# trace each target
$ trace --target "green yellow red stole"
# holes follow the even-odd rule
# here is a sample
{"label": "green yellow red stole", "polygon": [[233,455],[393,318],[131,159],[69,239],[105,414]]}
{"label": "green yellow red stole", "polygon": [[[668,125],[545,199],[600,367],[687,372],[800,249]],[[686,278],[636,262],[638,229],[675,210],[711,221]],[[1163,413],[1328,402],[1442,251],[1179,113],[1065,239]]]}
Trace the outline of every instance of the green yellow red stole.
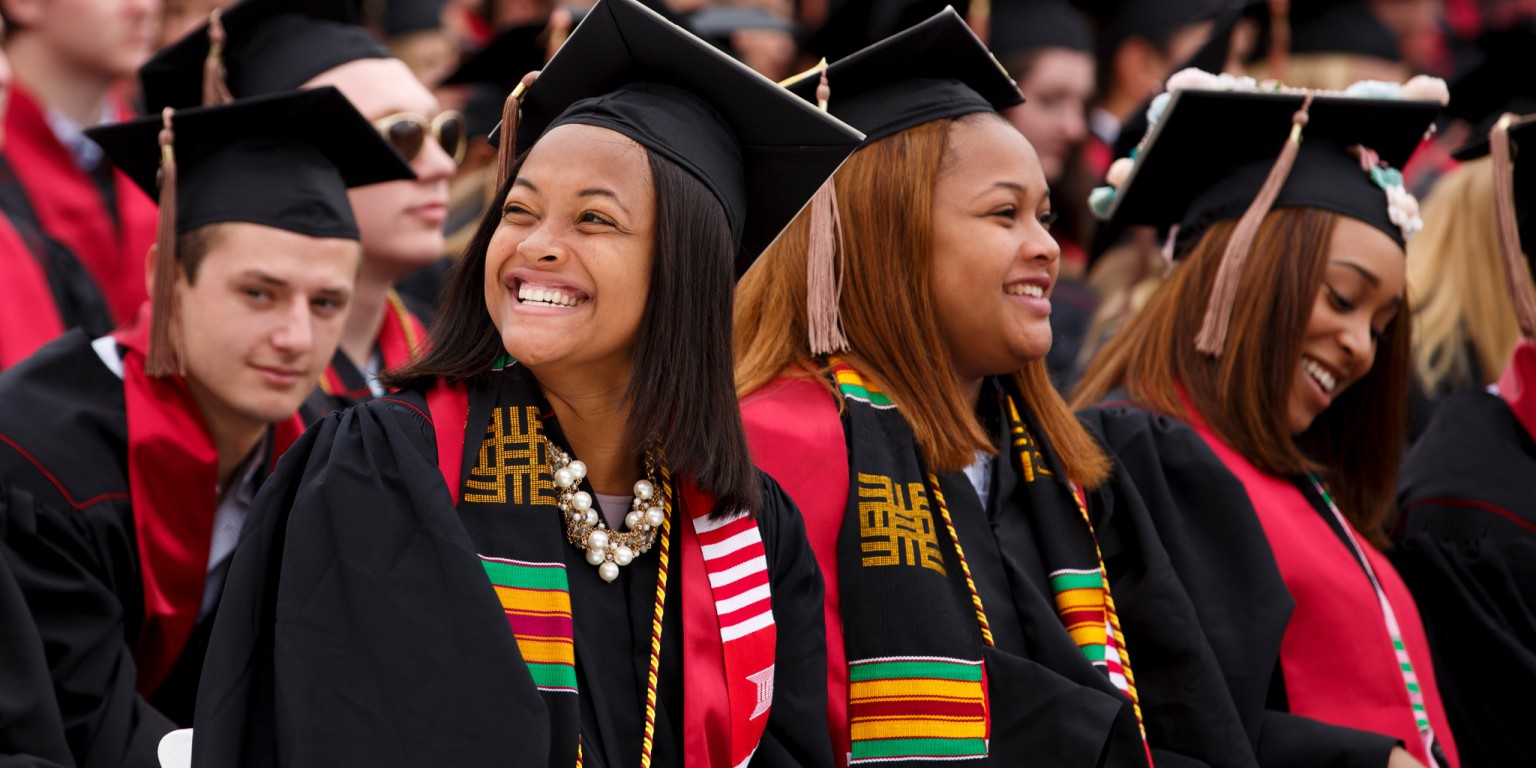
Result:
{"label": "green yellow red stole", "polygon": [[[844,635],[849,669],[850,765],[899,762],[906,767],[986,760],[990,735],[989,698],[982,648],[992,645],[991,630],[953,521],[955,515],[986,516],[975,497],[945,499],[938,476],[926,467],[912,433],[894,402],[846,361],[833,358],[828,368],[844,402],[843,417],[850,467],[850,491],[837,551]],[[1103,671],[1140,711],[1124,641],[1082,492],[1066,482],[1049,445],[1009,379],[996,379],[988,385],[1001,388],[1010,438],[1007,459],[1022,471],[1017,493],[1024,493],[1061,622],[1089,662]]]}

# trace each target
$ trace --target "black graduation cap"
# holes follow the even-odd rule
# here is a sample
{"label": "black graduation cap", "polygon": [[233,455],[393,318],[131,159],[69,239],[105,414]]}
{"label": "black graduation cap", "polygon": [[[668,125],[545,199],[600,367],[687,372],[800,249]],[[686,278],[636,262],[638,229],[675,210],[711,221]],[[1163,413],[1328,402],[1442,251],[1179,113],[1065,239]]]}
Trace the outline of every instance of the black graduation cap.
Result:
{"label": "black graduation cap", "polygon": [[722,204],[738,245],[737,274],[745,271],[859,143],[861,134],[805,102],[634,0],[601,0],[587,15],[523,97],[515,144],[526,149],[551,128],[568,124],[594,125],[621,133],[675,163],[705,184]]}
{"label": "black graduation cap", "polygon": [[[221,106],[190,108],[173,113],[174,157],[177,164],[175,230],[177,235],[213,223],[242,222],[261,224],[313,237],[358,238],[358,231],[346,193],[346,188],[415,177],[410,166],[336,88],[325,87],[241,100]],[[157,115],[87,130],[88,136],[102,147],[113,163],[152,198],[159,192],[161,117]]]}
{"label": "black graduation cap", "polygon": [[1079,10],[1064,0],[993,0],[991,5],[988,43],[993,51],[1001,56],[1050,47],[1064,48],[1090,53],[1094,50],[1093,35],[1087,20]]}
{"label": "black graduation cap", "polygon": [[[1513,194],[1516,222],[1522,251],[1531,259],[1536,259],[1536,110],[1530,110],[1527,119],[1508,129],[1511,158],[1513,162]],[[1464,161],[1473,160],[1489,155],[1491,147],[1487,130],[1477,142],[1469,142],[1469,146],[1457,153],[1457,158]],[[1495,127],[1496,119],[1489,126],[1490,132]],[[1495,172],[1501,172],[1495,164]]]}
{"label": "black graduation cap", "polygon": [[1359,1],[1314,0],[1310,2],[1293,4],[1290,21],[1291,29],[1290,52],[1294,54],[1321,54],[1338,53],[1358,55],[1397,62],[1402,60],[1401,47],[1396,37],[1364,3]]}
{"label": "black graduation cap", "polygon": [[[1235,0],[1227,5],[1216,18],[1210,37],[1190,58],[1173,68],[1172,72],[1176,73],[1188,68],[1195,68],[1206,72],[1219,73],[1225,68],[1229,55],[1232,36],[1238,24],[1245,16],[1267,18],[1267,4],[1262,0]],[[1113,157],[1127,157],[1145,135],[1148,126],[1147,115],[1152,99],[1148,99],[1124,121],[1112,149]]]}
{"label": "black graduation cap", "polygon": [[817,57],[838,60],[917,24],[951,6],[951,2],[959,3],[961,13],[969,13],[972,4],[990,5],[991,0],[831,0],[825,22],[802,42],[801,48]]}
{"label": "black graduation cap", "polygon": [[[1179,238],[1182,243],[1194,242],[1210,224],[1241,217],[1262,186],[1292,131],[1292,117],[1303,104],[1304,96],[1291,94],[1186,90],[1175,92],[1161,119],[1137,157],[1132,171],[1117,193],[1110,215],[1109,230],[1117,233],[1132,225],[1166,226],[1180,223]],[[1437,102],[1316,96],[1312,102],[1296,161],[1273,207],[1314,206],[1362,220],[1402,242],[1401,230],[1388,217],[1385,193],[1347,150],[1358,144],[1374,150],[1385,164],[1398,169],[1409,159],[1441,107]]]}
{"label": "black graduation cap", "polygon": [[[977,112],[1001,110],[1024,102],[1017,86],[952,7],[948,8],[924,22],[830,65],[826,73],[830,89],[829,112],[866,134],[867,143],[928,122]],[[815,103],[821,73],[813,70],[786,86],[804,100]]]}
{"label": "black graduation cap", "polygon": [[546,23],[510,27],[501,31],[482,49],[464,58],[457,69],[443,81],[443,85],[476,85],[476,89],[466,104],[464,112],[470,136],[487,136],[501,120],[505,100],[525,74],[543,68],[547,53]]}
{"label": "black graduation cap", "polygon": [[1079,5],[1099,24],[1098,48],[1103,51],[1112,51],[1133,36],[1150,40],[1163,39],[1177,30],[1212,19],[1227,3],[1223,0],[1080,0]]}
{"label": "black graduation cap", "polygon": [[447,0],[361,0],[360,17],[365,25],[375,27],[386,40],[419,32],[434,31],[442,28],[442,14]]}
{"label": "black graduation cap", "polygon": [[687,17],[687,28],[698,37],[722,47],[729,43],[731,35],[737,30],[758,29],[792,32],[797,28],[793,21],[774,14],[761,7],[733,5],[707,5]]}
{"label": "black graduation cap", "polygon": [[1457,159],[1469,159],[1487,154],[1487,137],[1494,123],[1504,112],[1520,115],[1536,113],[1536,37],[1536,31],[1523,29],[1511,32],[1500,39],[1500,46],[1491,51],[1479,64],[1455,80],[1450,88],[1450,101],[1446,111],[1448,116],[1464,121],[1474,126],[1474,132],[1465,146],[1456,152]]}
{"label": "black graduation cap", "polygon": [[[351,0],[244,0],[222,12],[222,25],[227,38],[222,57],[226,67],[228,87],[235,99],[293,90],[320,73],[354,60],[392,57],[385,45],[357,23]],[[165,107],[183,108],[202,104],[204,67],[211,46],[207,24],[154,55],[140,70],[147,113],[157,113]]]}

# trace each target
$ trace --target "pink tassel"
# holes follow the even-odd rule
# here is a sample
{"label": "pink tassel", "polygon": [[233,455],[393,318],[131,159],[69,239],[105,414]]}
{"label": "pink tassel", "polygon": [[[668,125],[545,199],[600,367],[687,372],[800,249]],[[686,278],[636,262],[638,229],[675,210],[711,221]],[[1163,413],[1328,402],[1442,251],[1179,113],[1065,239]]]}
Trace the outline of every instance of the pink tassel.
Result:
{"label": "pink tassel", "polygon": [[1202,326],[1195,340],[1196,348],[1203,353],[1216,358],[1222,354],[1244,262],[1249,253],[1258,229],[1284,185],[1298,153],[1303,128],[1307,123],[1312,94],[1308,92],[1299,110],[1294,114],[1291,133],[1260,190],[1237,224],[1228,242],[1212,288]]}
{"label": "pink tassel", "polygon": [[1512,114],[1504,114],[1489,133],[1494,174],[1495,209],[1502,260],[1519,326],[1527,339],[1536,339],[1536,298],[1532,294],[1525,258],[1522,254],[1515,214],[1513,182],[1513,162],[1508,129],[1525,121]]}
{"label": "pink tassel", "polygon": [[209,51],[204,63],[202,106],[212,106],[230,103],[233,99],[227,85],[222,56],[226,40],[226,34],[221,21],[221,9],[214,9],[210,14],[208,25]]}
{"label": "pink tassel", "polygon": [[184,361],[175,347],[173,327],[178,314],[174,289],[177,270],[175,213],[177,205],[177,169],[174,155],[173,108],[166,107],[162,114],[162,129],[158,138],[162,156],[154,282],[152,287],[150,336],[144,371],[150,376],[184,375]]}
{"label": "pink tassel", "polygon": [[[810,217],[807,250],[807,326],[809,347],[812,354],[818,356],[848,350],[849,344],[841,326],[839,306],[844,266],[840,258],[843,238],[834,180],[830,177],[821,185],[810,202]],[[830,90],[826,73],[826,63],[823,59],[820,85],[816,91],[820,108],[825,111],[829,102]]]}

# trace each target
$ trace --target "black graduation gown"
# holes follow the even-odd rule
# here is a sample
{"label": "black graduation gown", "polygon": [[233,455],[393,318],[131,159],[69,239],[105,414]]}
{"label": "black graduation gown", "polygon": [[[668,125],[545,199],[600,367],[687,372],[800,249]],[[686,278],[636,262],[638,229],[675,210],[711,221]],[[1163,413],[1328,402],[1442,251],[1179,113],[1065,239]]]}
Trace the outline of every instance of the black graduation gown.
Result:
{"label": "black graduation gown", "polygon": [[1536,714],[1536,542],[1536,443],[1501,398],[1481,391],[1466,391],[1442,399],[1427,429],[1406,458],[1400,475],[1399,502],[1403,517],[1391,558],[1418,604],[1430,642],[1441,694],[1464,766],[1529,765],[1535,762],[1528,732]]}
{"label": "black graduation gown", "polygon": [[[1217,658],[1229,697],[1261,767],[1270,768],[1313,766],[1383,768],[1396,741],[1392,737],[1329,724],[1287,712],[1278,649],[1295,603],[1286,589],[1265,534],[1244,488],[1194,430],[1180,421],[1129,406],[1109,405],[1083,410],[1081,418],[1109,452],[1118,469],[1106,492],[1140,499],[1140,504],[1113,507],[1127,518],[1100,523],[1106,563],[1142,689],[1150,728],[1155,708],[1167,708],[1197,722],[1206,715],[1190,709],[1180,688],[1181,676],[1160,663],[1146,660],[1151,643],[1137,640],[1147,635],[1170,638],[1197,631]],[[1166,601],[1146,596],[1146,589],[1174,577],[1193,607],[1199,629],[1181,625]],[[1116,541],[1132,532],[1144,542],[1156,539],[1162,547],[1145,546],[1129,559]],[[1134,559],[1159,550],[1168,561],[1139,563]]]}
{"label": "black graduation gown", "polygon": [[[493,516],[455,510],[437,464],[436,438],[420,393],[409,393],[331,414],[313,426],[286,455],[256,501],[230,570],[202,681],[192,764],[200,768],[293,765],[448,766],[547,766],[550,760],[549,710],[536,689],[478,556],[502,534]],[[563,546],[570,583],[586,766],[638,766],[657,555],[639,556],[615,584],[602,583],[574,547]],[[820,576],[793,503],[764,475],[764,507],[758,519],[769,564],[778,637],[774,706],[753,766],[830,766],[826,725]],[[682,765],[681,579],[673,575],[664,622],[654,765]]]}
{"label": "black graduation gown", "polygon": [[[986,523],[991,530],[966,530],[974,521],[954,520],[966,547],[968,560],[988,614],[997,648],[989,657],[989,675],[1000,669],[1024,672],[1022,658],[1043,665],[1056,673],[1048,678],[990,679],[990,689],[1007,691],[1008,698],[994,699],[992,757],[996,765],[1143,765],[1144,751],[1132,708],[1103,672],[1091,666],[1061,625],[1044,563],[1029,520],[1030,510],[1016,490],[1021,480],[1018,465],[1009,458],[1009,436],[994,408],[982,418],[991,425],[999,452],[993,464]],[[1090,509],[1098,513],[1095,530],[1108,567],[1132,572],[1138,588],[1128,599],[1139,601],[1141,612],[1129,611],[1116,590],[1117,604],[1141,701],[1155,766],[1252,766],[1252,760],[1239,719],[1226,694],[1215,657],[1200,638],[1193,608],[1152,536],[1125,530],[1132,519],[1145,519],[1145,514],[1131,512],[1139,498],[1105,489],[1089,495]],[[1103,729],[1112,734],[1098,756],[1058,752],[1084,743],[1092,729]],[[946,497],[976,493],[969,480],[957,472],[940,480]],[[1070,713],[1052,728],[1038,728],[1038,721],[1062,710]],[[1039,743],[1020,742],[1018,734],[1038,733]],[[1150,612],[1161,618],[1155,625],[1137,620]],[[1016,656],[1011,664],[996,663]]]}
{"label": "black graduation gown", "polygon": [[36,636],[46,649],[53,692],[28,692],[29,712],[23,719],[0,718],[0,733],[27,730],[29,742],[44,738],[44,721],[59,720],[75,764],[82,766],[157,766],[158,739],[178,725],[189,725],[204,640],[211,623],[203,620],[167,680],[146,700],[135,691],[136,675],[132,649],[144,619],[144,598],[127,471],[128,436],[122,382],[101,361],[84,332],[70,331],[0,377],[0,552],[30,608]]}

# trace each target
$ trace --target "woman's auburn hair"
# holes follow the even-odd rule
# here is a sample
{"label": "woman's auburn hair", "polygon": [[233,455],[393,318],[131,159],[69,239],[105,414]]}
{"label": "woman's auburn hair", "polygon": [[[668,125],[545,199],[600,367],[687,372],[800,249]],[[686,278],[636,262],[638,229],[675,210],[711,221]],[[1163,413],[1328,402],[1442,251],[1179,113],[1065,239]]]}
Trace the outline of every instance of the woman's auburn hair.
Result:
{"label": "woman's auburn hair", "polygon": [[[658,438],[669,469],[716,498],[715,516],[742,511],[756,513],[761,507],[761,483],[752,464],[733,384],[730,325],[735,246],[723,207],[706,186],[670,160],[647,150],[656,201],[656,223],[649,291],[634,352],[635,365],[623,396],[629,422],[621,426],[636,460]],[[440,309],[430,330],[426,351],[419,359],[379,377],[386,385],[402,389],[427,386],[438,380],[473,382],[488,376],[492,362],[507,352],[485,305],[484,274],[489,245],[503,218],[502,205],[527,156],[525,152],[495,194],[465,252],[450,271],[439,294]]]}
{"label": "woman's auburn hair", "polygon": [[1355,528],[1379,548],[1388,546],[1385,527],[1394,510],[1397,472],[1406,442],[1412,317],[1406,300],[1378,345],[1372,370],[1338,396],[1301,435],[1291,436],[1288,424],[1289,400],[1309,321],[1321,291],[1337,214],[1316,208],[1280,208],[1266,215],[1243,266],[1223,355],[1213,358],[1201,353],[1194,344],[1235,220],[1211,226],[1152,298],[1098,353],[1073,394],[1074,407],[1092,407],[1122,385],[1134,403],[1188,422],[1191,408],[1222,441],[1266,473],[1290,478],[1317,471],[1329,481],[1332,498]]}
{"label": "woman's auburn hair", "polygon": [[[1414,310],[1414,369],[1421,387],[1431,396],[1467,388],[1479,388],[1497,381],[1522,335],[1515,313],[1498,240],[1492,159],[1482,158],[1465,163],[1442,178],[1423,204],[1424,227],[1408,245],[1408,282]],[[1483,379],[1474,381],[1474,369]]]}
{"label": "woman's auburn hair", "polygon": [[[980,113],[930,122],[872,143],[856,151],[833,177],[842,227],[842,284],[839,302],[841,323],[851,349],[841,355],[889,396],[910,426],[926,465],[937,472],[955,472],[973,463],[976,452],[996,453],[993,441],[979,423],[954,372],[956,366],[941,332],[931,289],[933,187],[945,167],[950,127],[956,122],[996,114]],[[828,375],[809,350],[807,330],[807,250],[811,210],[806,207],[755,264],[738,284],[735,313],[736,390],[743,398],[782,376],[815,377],[833,392]],[[1110,461],[1053,387],[1043,359],[1031,361],[1012,375],[1071,481],[1092,488],[1109,476]]]}

